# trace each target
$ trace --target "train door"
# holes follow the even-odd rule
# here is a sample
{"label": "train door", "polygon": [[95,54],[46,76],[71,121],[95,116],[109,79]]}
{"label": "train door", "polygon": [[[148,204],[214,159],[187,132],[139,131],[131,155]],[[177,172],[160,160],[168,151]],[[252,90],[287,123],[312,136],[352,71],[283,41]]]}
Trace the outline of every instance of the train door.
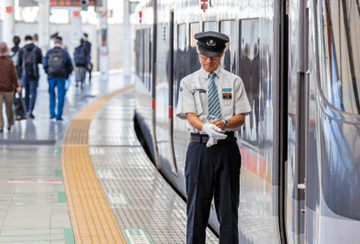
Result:
{"label": "train door", "polygon": [[[174,114],[175,114],[173,110],[175,102],[175,105],[177,100],[174,99],[174,44],[174,13],[173,9],[170,13],[170,27],[169,36],[170,34],[169,43],[169,63],[170,61],[169,70],[169,76],[168,74],[169,82],[169,125],[170,147],[171,153],[172,167],[172,171],[177,177],[178,173],[178,170],[176,160],[174,144]],[[177,94],[176,91],[175,89],[175,94]],[[176,89],[176,84],[175,87]]]}
{"label": "train door", "polygon": [[308,16],[307,1],[299,0],[289,0],[289,19],[294,20],[289,22],[288,35],[289,39],[288,50],[288,95],[288,113],[287,115],[288,151],[286,174],[286,230],[288,243],[300,244],[305,243],[305,194],[306,166],[308,159],[308,152],[309,98],[309,90],[307,74],[308,66]]}

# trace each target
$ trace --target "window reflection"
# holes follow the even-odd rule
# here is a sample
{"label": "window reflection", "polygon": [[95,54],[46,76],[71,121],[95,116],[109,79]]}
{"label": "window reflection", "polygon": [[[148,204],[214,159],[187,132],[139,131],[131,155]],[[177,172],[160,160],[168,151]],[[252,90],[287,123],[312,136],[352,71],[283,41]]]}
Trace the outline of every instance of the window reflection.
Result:
{"label": "window reflection", "polygon": [[226,45],[226,46],[223,58],[221,62],[221,66],[226,70],[230,72],[235,73],[236,72],[235,65],[236,62],[235,57],[236,57],[235,53],[237,49],[236,48],[234,38],[236,34],[235,32],[236,26],[235,27],[236,22],[234,21],[221,21],[220,26],[220,32],[229,36],[230,40]]}
{"label": "window reflection", "polygon": [[216,22],[212,21],[208,22],[204,22],[203,26],[203,30],[204,32],[209,31],[216,31]]}
{"label": "window reflection", "polygon": [[320,39],[323,46],[324,58],[319,62],[323,70],[321,84],[326,99],[336,108],[349,113],[360,114],[360,105],[359,101],[360,85],[360,46],[359,42],[360,30],[360,14],[356,0],[345,1],[331,0],[325,0],[324,5],[323,14],[319,14],[320,22]]}
{"label": "window reflection", "polygon": [[194,36],[196,33],[200,32],[200,24],[198,23],[191,23],[190,26],[190,48],[189,52],[190,58],[190,73],[192,73],[200,69],[201,66],[199,60],[198,61],[197,46],[197,42]]}
{"label": "window reflection", "polygon": [[246,117],[246,120],[240,131],[240,138],[254,145],[258,145],[258,140],[257,133],[258,135],[259,115],[259,87],[260,81],[259,77],[260,72],[259,61],[259,46],[260,42],[259,33],[259,21],[256,19],[252,19],[250,20],[242,20],[240,23],[240,54],[239,73],[244,83],[245,87],[252,111],[249,116]]}
{"label": "window reflection", "polygon": [[186,24],[181,24],[179,25],[178,26],[178,38],[177,43],[178,45],[176,62],[175,66],[176,72],[176,81],[175,79],[176,84],[175,101],[179,100],[177,98],[179,90],[180,81],[187,75],[188,75],[188,56],[187,39]]}

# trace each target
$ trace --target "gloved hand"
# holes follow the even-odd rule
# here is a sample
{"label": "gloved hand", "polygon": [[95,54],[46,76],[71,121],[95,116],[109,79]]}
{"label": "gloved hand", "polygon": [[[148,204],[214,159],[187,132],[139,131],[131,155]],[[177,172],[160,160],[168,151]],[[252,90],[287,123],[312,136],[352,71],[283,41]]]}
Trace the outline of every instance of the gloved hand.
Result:
{"label": "gloved hand", "polygon": [[216,140],[222,140],[227,138],[227,135],[221,133],[221,129],[215,125],[214,124],[206,123],[205,125],[204,123],[202,130],[210,137],[209,140],[212,138]]}
{"label": "gloved hand", "polygon": [[212,145],[216,145],[217,143],[217,139],[216,141],[213,137],[209,137],[209,139],[206,145],[207,147],[211,147]]}

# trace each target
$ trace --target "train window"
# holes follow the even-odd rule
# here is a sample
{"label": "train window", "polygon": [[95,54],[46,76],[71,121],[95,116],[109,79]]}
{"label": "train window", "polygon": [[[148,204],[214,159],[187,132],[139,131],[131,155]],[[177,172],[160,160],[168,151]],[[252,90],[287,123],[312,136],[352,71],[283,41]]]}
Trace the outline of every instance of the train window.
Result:
{"label": "train window", "polygon": [[139,78],[144,84],[147,89],[147,90],[151,92],[152,88],[152,40],[151,29],[149,28],[147,29],[137,30],[136,33],[136,45],[135,49],[136,53],[136,72]]}
{"label": "train window", "polygon": [[190,73],[192,73],[200,69],[201,67],[198,57],[197,48],[197,42],[194,36],[196,33],[200,32],[200,24],[198,23],[191,23],[190,26],[190,34],[189,41],[190,39],[189,56],[189,60],[190,60],[189,64],[190,68],[189,66]]}
{"label": "train window", "polygon": [[137,74],[139,78],[143,83],[144,81],[144,75],[143,77],[144,71],[144,34],[144,30],[138,30],[137,33],[137,42],[136,51],[137,57],[136,55],[137,70]]}
{"label": "train window", "polygon": [[216,22],[212,21],[208,22],[204,22],[203,25],[203,29],[204,33],[206,31],[216,31]]}
{"label": "train window", "polygon": [[[187,31],[186,24],[181,24],[179,25],[178,26],[178,34],[177,47],[178,47],[176,55],[175,72],[176,77],[174,81],[176,82],[176,87],[175,87],[177,92],[174,94],[178,95],[180,81],[187,75],[188,75],[188,57],[187,36]],[[176,96],[174,101],[178,100]]]}
{"label": "train window", "polygon": [[259,109],[259,87],[260,83],[259,50],[259,45],[260,41],[259,36],[259,19],[252,19],[248,20],[240,20],[240,45],[241,51],[240,51],[239,74],[243,81],[252,110],[249,116],[246,116],[245,124],[242,126],[239,134],[241,139],[246,141],[254,146],[258,146],[258,139]]}
{"label": "train window", "polygon": [[[319,49],[318,50],[319,61],[320,85],[326,100],[334,107],[339,110],[349,113],[360,115],[359,97],[360,93],[360,47],[359,43],[360,29],[360,22],[359,1],[349,1],[327,0],[317,5],[317,26],[319,27],[317,35]],[[327,206],[337,215],[351,219],[360,220],[359,202],[360,190],[360,170],[359,155],[356,148],[358,148],[359,125],[355,123],[342,120],[342,116],[338,116],[329,109],[324,110],[329,116],[322,115],[318,118],[323,120],[322,130],[324,134],[320,144],[324,147],[325,152],[321,152],[321,160],[318,165],[321,165],[321,183],[323,195]],[[328,117],[335,116],[334,119]]]}
{"label": "train window", "polygon": [[321,80],[321,85],[325,96],[329,103],[338,109],[349,113],[360,114],[360,104],[359,100],[360,90],[360,47],[358,38],[360,35],[360,16],[357,1],[345,1],[329,0],[324,2],[322,13],[318,15],[318,21],[321,28],[318,39],[323,46],[324,56],[320,62],[323,76]]}
{"label": "train window", "polygon": [[148,82],[149,84],[148,78],[149,70],[148,55],[149,57],[148,48],[149,44],[148,31],[146,28],[144,31],[144,63],[145,67],[144,72],[144,79],[145,87],[148,88]]}
{"label": "train window", "polygon": [[221,61],[221,66],[226,70],[235,74],[236,70],[235,66],[236,62],[237,61],[233,59],[236,57],[237,48],[237,44],[234,39],[236,38],[237,34],[235,32],[237,28],[236,27],[236,22],[232,20],[228,20],[230,21],[221,21],[220,24],[220,32],[229,36],[230,40],[226,45],[226,49],[225,50],[224,55]]}
{"label": "train window", "polygon": [[152,35],[151,30],[149,27],[147,35],[148,37],[148,45],[147,49],[148,57],[147,63],[148,61],[148,73],[147,71],[148,79],[148,87],[147,85],[148,91],[151,91],[152,89]]}

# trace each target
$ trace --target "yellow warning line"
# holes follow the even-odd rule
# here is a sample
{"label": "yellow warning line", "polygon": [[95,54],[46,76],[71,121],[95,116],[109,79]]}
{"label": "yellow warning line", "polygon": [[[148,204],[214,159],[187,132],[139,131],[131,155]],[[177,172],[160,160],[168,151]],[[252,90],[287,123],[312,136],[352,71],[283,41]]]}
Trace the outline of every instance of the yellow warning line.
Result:
{"label": "yellow warning line", "polygon": [[61,153],[61,165],[65,190],[76,244],[109,243],[126,243],[126,242],[117,224],[94,171],[91,160],[88,147],[88,132],[92,118],[103,105],[113,97],[134,87],[135,86],[131,85],[124,88],[108,94],[87,105],[77,114],[71,122],[64,135]]}

